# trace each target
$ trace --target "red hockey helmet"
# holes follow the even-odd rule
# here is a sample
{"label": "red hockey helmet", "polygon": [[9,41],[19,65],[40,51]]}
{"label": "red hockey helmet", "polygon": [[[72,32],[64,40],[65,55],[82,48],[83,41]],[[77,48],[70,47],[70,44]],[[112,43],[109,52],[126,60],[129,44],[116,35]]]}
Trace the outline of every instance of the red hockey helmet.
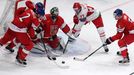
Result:
{"label": "red hockey helmet", "polygon": [[73,6],[74,11],[77,13],[79,13],[81,10],[81,4],[79,2],[75,2]]}

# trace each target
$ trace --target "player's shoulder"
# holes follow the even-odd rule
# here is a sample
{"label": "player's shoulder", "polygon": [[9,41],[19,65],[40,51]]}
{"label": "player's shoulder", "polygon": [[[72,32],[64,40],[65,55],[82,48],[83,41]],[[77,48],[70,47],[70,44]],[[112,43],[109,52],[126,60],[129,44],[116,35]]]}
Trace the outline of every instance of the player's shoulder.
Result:
{"label": "player's shoulder", "polygon": [[43,21],[41,22],[46,23],[50,22],[51,18],[50,14],[45,14],[44,17],[45,18],[41,20]]}
{"label": "player's shoulder", "polygon": [[22,15],[25,15],[30,14],[30,15],[35,13],[30,9],[26,9],[23,13]]}
{"label": "player's shoulder", "polygon": [[49,14],[45,14],[44,17],[49,18],[52,16]]}
{"label": "player's shoulder", "polygon": [[128,15],[124,13],[123,16],[123,18],[122,19],[126,21],[127,21],[129,17],[128,16]]}
{"label": "player's shoulder", "polygon": [[120,18],[117,22],[117,27],[121,28],[125,27],[125,25],[128,20],[128,16],[125,14],[123,14],[121,20]]}
{"label": "player's shoulder", "polygon": [[129,19],[129,16],[127,14],[123,13],[122,17],[119,21],[118,19],[118,23],[123,25],[127,23],[128,23]]}
{"label": "player's shoulder", "polygon": [[60,15],[58,16],[57,17],[57,18],[62,19],[64,18],[60,16]]}
{"label": "player's shoulder", "polygon": [[63,16],[62,18],[59,14],[59,16],[57,16],[57,19],[62,22],[64,22]]}

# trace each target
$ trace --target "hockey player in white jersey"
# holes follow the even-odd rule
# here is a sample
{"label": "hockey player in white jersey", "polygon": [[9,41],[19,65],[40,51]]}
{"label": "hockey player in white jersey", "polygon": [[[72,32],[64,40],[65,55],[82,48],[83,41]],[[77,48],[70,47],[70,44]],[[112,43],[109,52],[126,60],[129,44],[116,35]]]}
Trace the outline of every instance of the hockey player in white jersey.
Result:
{"label": "hockey player in white jersey", "polygon": [[[75,4],[74,2],[73,8],[75,12],[75,14],[73,18],[73,20],[75,24],[75,26],[72,30],[72,32],[75,38],[76,37],[77,38],[80,34],[80,33],[82,26],[86,25],[87,23],[92,22],[95,26],[96,27],[99,34],[101,40],[104,45],[105,43],[106,37],[105,36],[105,32],[103,28],[104,28],[103,21],[101,15],[101,13],[92,7],[85,4],[86,5],[82,4],[78,3],[80,2],[76,2]],[[104,46],[105,52],[108,52],[109,50],[107,46]]]}

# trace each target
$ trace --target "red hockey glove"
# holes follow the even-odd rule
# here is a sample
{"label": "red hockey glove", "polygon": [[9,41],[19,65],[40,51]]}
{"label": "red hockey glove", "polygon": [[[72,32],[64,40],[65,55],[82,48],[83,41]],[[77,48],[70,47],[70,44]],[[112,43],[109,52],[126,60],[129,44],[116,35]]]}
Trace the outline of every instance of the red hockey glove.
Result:
{"label": "red hockey glove", "polygon": [[35,8],[33,3],[30,1],[26,1],[25,3],[28,8],[33,10]]}
{"label": "red hockey glove", "polygon": [[79,23],[79,20],[77,16],[75,15],[74,14],[73,21],[76,25],[77,24]]}

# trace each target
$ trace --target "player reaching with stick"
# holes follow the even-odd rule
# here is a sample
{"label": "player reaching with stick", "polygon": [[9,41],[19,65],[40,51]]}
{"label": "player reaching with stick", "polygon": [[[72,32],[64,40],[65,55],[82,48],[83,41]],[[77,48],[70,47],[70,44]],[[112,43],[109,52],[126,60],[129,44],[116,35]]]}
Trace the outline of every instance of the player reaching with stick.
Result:
{"label": "player reaching with stick", "polygon": [[[87,23],[92,22],[96,27],[99,34],[101,40],[104,45],[105,43],[106,37],[105,36],[105,32],[103,28],[104,28],[103,21],[101,15],[101,13],[94,8],[90,6],[82,4],[78,3],[80,2],[75,2],[73,6],[74,12],[75,10],[75,16],[74,14],[73,20],[76,26],[72,29],[72,32],[75,38],[76,37],[77,38],[80,34],[80,33],[82,26],[86,25]],[[109,50],[107,46],[106,45],[104,46],[105,52],[106,52],[110,51]]]}

